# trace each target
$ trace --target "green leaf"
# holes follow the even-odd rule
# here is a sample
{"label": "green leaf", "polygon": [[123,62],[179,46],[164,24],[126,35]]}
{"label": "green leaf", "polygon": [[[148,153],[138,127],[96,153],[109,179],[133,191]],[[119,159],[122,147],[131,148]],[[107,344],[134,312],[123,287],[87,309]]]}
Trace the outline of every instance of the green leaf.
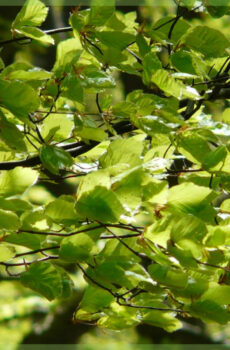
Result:
{"label": "green leaf", "polygon": [[41,241],[44,239],[43,236],[33,235],[29,233],[25,233],[19,232],[21,233],[15,233],[8,235],[4,238],[4,242],[7,242],[12,244],[21,246],[26,247],[33,250],[40,249],[41,247]]}
{"label": "green leaf", "polygon": [[205,225],[202,221],[195,217],[190,215],[183,214],[183,216],[181,216],[175,217],[175,221],[173,225],[172,224],[171,235],[171,239],[176,243],[185,238],[194,241],[198,243],[201,243],[203,239],[207,232],[206,226]]}
{"label": "green leaf", "polygon": [[26,150],[26,146],[23,135],[16,126],[10,122],[5,118],[4,114],[0,112],[0,138],[5,142],[7,146],[11,148],[12,150],[25,152]]}
{"label": "green leaf", "polygon": [[124,207],[131,212],[133,211],[135,212],[141,206],[142,200],[142,183],[144,176],[143,169],[137,167],[137,169],[128,170],[119,175],[114,177],[113,184],[113,188],[116,194]]}
{"label": "green leaf", "polygon": [[196,270],[190,269],[189,274],[188,283],[185,289],[174,289],[173,292],[176,295],[186,298],[191,298],[196,299],[200,298],[203,293],[207,290],[209,285],[208,280],[206,275]]}
{"label": "green leaf", "polygon": [[225,146],[220,146],[206,156],[203,162],[203,168],[206,169],[204,170],[209,169],[209,171],[221,170],[222,166],[224,165],[224,161],[227,155],[227,151]]}
{"label": "green leaf", "polygon": [[229,48],[229,40],[218,30],[205,26],[197,25],[199,26],[192,26],[181,38],[181,42],[189,48],[199,52],[203,54],[206,58],[210,58],[221,57],[226,55],[226,49]]}
{"label": "green leaf", "polygon": [[84,128],[75,128],[74,133],[76,135],[82,138],[82,139],[86,139],[95,141],[100,142],[106,139],[108,135],[107,134],[104,130],[96,128],[86,127],[82,127]]}
{"label": "green leaf", "polygon": [[157,203],[162,204],[164,203],[168,193],[168,185],[166,181],[161,181],[156,179],[152,179],[152,178],[148,181],[147,179],[143,187],[143,195],[144,200],[149,202],[152,203]]}
{"label": "green leaf", "polygon": [[82,87],[80,79],[76,77],[76,75],[71,74],[67,74],[62,83],[62,85],[61,96],[65,97],[73,101],[79,102],[83,102],[83,87]]}
{"label": "green leaf", "polygon": [[143,62],[142,62],[144,70],[142,75],[144,84],[148,85],[151,81],[151,79],[153,75],[157,70],[162,68],[162,65],[156,53],[152,51],[152,52],[147,53],[144,57]]}
{"label": "green leaf", "polygon": [[[170,30],[174,22],[173,19],[176,20],[174,19],[176,18],[171,15],[169,16],[162,16],[162,18],[154,24],[153,28],[150,32],[149,35],[150,33],[151,38],[157,40],[157,38],[162,40],[162,42],[168,41],[170,42],[177,43],[181,38],[184,33],[190,28],[190,24],[188,22],[181,18],[178,19],[175,26],[174,27],[170,38],[168,37],[170,32]],[[155,28],[160,28],[156,30]]]}
{"label": "green leaf", "polygon": [[0,195],[4,197],[7,197],[24,193],[37,179],[38,175],[38,172],[29,168],[16,167],[15,169],[1,172],[0,177]]}
{"label": "green leaf", "polygon": [[185,72],[190,74],[199,75],[203,76],[204,78],[208,78],[207,72],[208,74],[208,67],[207,63],[203,60],[202,59],[199,54],[193,51],[193,52],[188,51],[184,49],[174,52],[171,56],[171,61],[175,68],[176,68],[181,72]]}
{"label": "green leaf", "polygon": [[74,284],[68,273],[61,267],[59,266],[55,266],[56,270],[60,273],[62,286],[62,291],[60,295],[58,297],[62,299],[68,299],[72,296],[74,285]]}
{"label": "green leaf", "polygon": [[139,33],[136,38],[136,42],[138,46],[140,54],[142,57],[147,55],[150,51],[150,48],[144,36],[140,33]]}
{"label": "green leaf", "polygon": [[80,40],[76,38],[71,38],[64,41],[61,41],[57,46],[56,60],[53,69],[54,72],[64,71],[66,72],[71,70],[73,64],[77,63],[78,59],[79,59],[82,52],[82,46]]}
{"label": "green leaf", "polygon": [[24,26],[26,27],[19,27],[21,28],[14,30],[17,32],[32,39],[39,41],[46,44],[54,44],[54,40],[51,36],[46,34],[41,30],[38,28],[34,27],[30,27]]}
{"label": "green leaf", "polygon": [[165,266],[161,266],[157,264],[153,264],[148,267],[148,270],[152,278],[159,283],[164,285],[178,289],[182,289],[186,287],[188,282],[188,276],[183,272],[179,270],[173,269],[171,269]]}
{"label": "green leaf", "polygon": [[72,120],[68,118],[69,117],[65,114],[56,114],[54,113],[45,119],[43,123],[41,131],[42,133],[43,138],[48,142],[52,139],[54,138],[56,142],[57,141],[61,141],[70,137],[71,133],[72,130],[74,125]]}
{"label": "green leaf", "polygon": [[215,0],[204,0],[204,3],[207,8],[208,11],[211,16],[215,18],[218,18],[229,14],[229,0],[222,0],[217,4]]}
{"label": "green leaf", "polygon": [[134,167],[139,165],[142,163],[141,159],[141,155],[144,146],[143,142],[144,136],[142,135],[138,135],[127,139],[117,140],[112,142],[108,148],[107,153],[100,158],[100,163],[103,168],[107,168],[117,164],[127,164],[128,167]]}
{"label": "green leaf", "polygon": [[178,148],[179,152],[183,154],[186,158],[193,162],[197,163],[197,162],[201,163],[205,162],[205,159],[210,156],[211,150],[210,143],[209,145],[208,140],[197,132],[191,131],[185,131],[179,135],[178,140]]}
{"label": "green leaf", "polygon": [[77,196],[79,200],[80,198],[80,197],[86,193],[91,191],[94,190],[95,187],[98,186],[104,187],[108,189],[111,187],[111,180],[109,174],[110,173],[106,170],[100,169],[96,172],[92,172],[88,174],[88,175],[84,177],[79,186],[78,189]]}
{"label": "green leaf", "polygon": [[116,86],[116,84],[114,78],[106,73],[102,71],[97,70],[93,67],[89,67],[83,71],[84,75],[81,80],[82,86],[87,89],[94,89],[98,90],[108,88],[112,88]]}
{"label": "green leaf", "polygon": [[59,174],[59,170],[68,168],[74,163],[70,154],[64,150],[58,147],[54,146],[42,146],[40,149],[40,158],[45,168],[51,172],[53,174]]}
{"label": "green leaf", "polygon": [[20,226],[20,222],[18,217],[15,213],[8,211],[7,211],[0,209],[0,228],[6,230],[17,230]]}
{"label": "green leaf", "polygon": [[6,262],[12,259],[15,255],[15,251],[14,247],[13,247],[9,245],[3,244],[1,242],[0,247],[0,262]]}
{"label": "green leaf", "polygon": [[106,151],[109,145],[109,141],[104,141],[98,144],[98,145],[94,147],[90,150],[88,152],[84,153],[84,157],[90,161],[94,161],[99,159]]}
{"label": "green leaf", "polygon": [[230,211],[230,199],[226,198],[228,199],[226,199],[221,203],[220,208],[221,210],[226,211]]}
{"label": "green leaf", "polygon": [[222,285],[213,282],[209,284],[209,287],[207,291],[202,295],[201,299],[202,301],[206,300],[210,300],[221,305],[226,305],[230,304],[230,286]]}
{"label": "green leaf", "polygon": [[208,234],[206,237],[205,242],[206,246],[211,247],[217,247],[225,244],[226,238],[228,234],[228,226],[216,227],[211,227],[213,226],[209,227]]}
{"label": "green leaf", "polygon": [[181,81],[174,79],[166,70],[160,69],[153,74],[151,81],[155,84],[163,91],[168,95],[174,96],[180,100],[183,98],[199,99],[199,94],[196,89],[192,87],[184,85]]}
{"label": "green leaf", "polygon": [[105,223],[108,222],[117,222],[124,211],[123,207],[116,194],[106,188],[102,186],[96,186],[93,190],[82,193],[80,197],[77,202],[76,207],[77,211],[83,216],[91,220],[97,220]]}
{"label": "green leaf", "polygon": [[79,39],[79,43],[80,41],[80,34],[84,28],[84,27],[86,24],[87,17],[89,13],[89,10],[84,10],[80,12],[80,16],[79,17],[79,13],[74,13],[70,15],[69,22],[70,24],[73,29],[73,31],[75,38]]}
{"label": "green leaf", "polygon": [[113,14],[115,10],[114,6],[116,1],[112,0],[93,0],[91,3],[91,7],[89,15],[87,19],[87,23],[88,25],[99,26],[103,26],[110,18]]}
{"label": "green leaf", "polygon": [[167,332],[173,332],[181,328],[182,328],[182,323],[178,320],[171,314],[166,312],[158,311],[150,311],[146,313],[145,313],[142,318],[143,322],[153,326],[162,328]]}
{"label": "green leaf", "polygon": [[27,0],[21,10],[16,17],[12,25],[12,29],[13,33],[18,33],[24,35],[28,37],[45,43],[52,43],[53,45],[54,41],[52,37],[42,32],[41,30],[36,27],[39,26],[44,22],[48,13],[48,8],[41,1],[37,0]]}
{"label": "green leaf", "polygon": [[44,296],[49,300],[52,300],[57,297],[61,295],[62,291],[62,280],[61,275],[55,267],[51,263],[47,262],[41,262],[33,264],[29,267],[28,271],[24,272],[21,276],[21,281],[24,286],[33,290],[39,293]]}
{"label": "green leaf", "polygon": [[196,1],[197,0],[181,0],[181,3],[183,3],[183,5],[189,8],[189,9],[193,7]]}
{"label": "green leaf", "polygon": [[45,70],[38,68],[33,68],[35,69],[23,70],[15,70],[11,72],[10,73],[8,76],[9,79],[12,79],[26,81],[41,80],[45,80],[51,78],[52,75],[53,74]]}
{"label": "green leaf", "polygon": [[169,191],[168,204],[171,206],[172,210],[174,209],[194,215],[203,220],[206,221],[206,220],[211,221],[214,219],[215,213],[214,209],[211,207],[210,202],[218,195],[210,189],[206,187],[198,186],[192,183],[187,182],[173,187]]}
{"label": "green leaf", "polygon": [[76,222],[77,218],[77,214],[74,207],[75,203],[74,199],[70,196],[67,198],[63,197],[59,197],[59,198],[51,202],[46,206],[45,210],[45,214],[51,218],[53,220],[58,223],[61,223],[65,221],[69,221]]}
{"label": "green leaf", "polygon": [[205,322],[209,321],[213,321],[222,324],[226,324],[230,319],[230,315],[228,311],[213,301],[209,300],[205,300],[203,301],[199,301],[191,304],[190,309],[191,314],[202,319]]}
{"label": "green leaf", "polygon": [[88,174],[82,181],[78,189],[77,196],[77,200],[76,207],[77,211],[84,217],[94,220],[105,222],[116,222],[124,210],[122,205],[118,198],[118,196],[110,190],[111,183],[109,175],[107,171],[102,170],[95,173]]}
{"label": "green leaf", "polygon": [[140,323],[140,318],[135,309],[128,308],[124,306],[119,305],[115,302],[110,305],[112,309],[108,316],[106,315],[100,318],[100,319],[97,323],[98,326],[101,327],[113,330],[122,330],[126,328],[134,327]]}
{"label": "green leaf", "polygon": [[[83,310],[88,313],[93,313],[101,311],[104,307],[108,307],[113,300],[113,296],[107,291],[96,287],[88,286],[87,287],[83,297],[81,301],[79,306],[81,311]],[[75,318],[78,319],[78,310],[75,315]]]}
{"label": "green leaf", "polygon": [[45,231],[50,229],[52,222],[44,213],[43,209],[38,209],[36,210],[24,212],[21,216],[22,225],[21,229],[30,230],[36,230]]}
{"label": "green leaf", "polygon": [[24,4],[23,8],[21,10],[16,17],[14,21],[12,26],[13,28],[17,28],[23,26],[39,26],[43,23],[46,18],[49,9],[44,4],[44,3],[38,0],[27,0]]}
{"label": "green leaf", "polygon": [[0,198],[0,208],[6,210],[21,212],[32,209],[32,205],[28,202],[24,200],[17,198],[9,198],[11,199]]}
{"label": "green leaf", "polygon": [[118,259],[115,257],[111,258],[107,261],[100,263],[99,262],[95,269],[91,269],[87,270],[88,274],[92,276],[97,280],[102,282],[102,284],[116,285],[130,289],[136,287],[143,282],[151,282],[148,274],[142,266],[132,259],[130,261],[130,256],[125,258],[124,255],[122,260]]}
{"label": "green leaf", "polygon": [[[229,7],[229,6],[207,6],[207,9],[210,15],[213,17],[217,18],[221,17],[225,15],[229,15],[230,12]],[[227,2],[229,1],[227,0],[226,0]]]}
{"label": "green leaf", "polygon": [[[197,264],[195,260],[195,259],[200,258],[200,251],[197,250],[199,249],[196,249],[198,245],[194,244],[194,242],[190,240],[182,240],[176,245],[168,241],[167,244],[167,248],[170,254],[174,257],[180,262],[181,266],[188,268],[197,268]],[[186,289],[190,288],[189,287],[189,280]],[[187,244],[187,246],[184,245],[185,241]],[[182,245],[183,247],[180,246]]]}
{"label": "green leaf", "polygon": [[[95,230],[88,231],[90,232],[88,233],[81,233],[68,237],[64,238],[62,241],[59,255],[61,259],[62,259],[69,262],[83,262],[87,260],[91,255],[96,248],[95,247],[95,243],[100,236],[102,231],[101,227],[100,229],[95,228]],[[81,231],[81,228],[79,228],[78,231]]]}
{"label": "green leaf", "polygon": [[156,134],[167,134],[174,128],[178,127],[178,125],[176,124],[169,124],[165,123],[163,119],[157,116],[151,115],[147,115],[137,119],[137,124],[147,135],[153,136]]}
{"label": "green leaf", "polygon": [[38,108],[40,103],[39,98],[33,88],[26,84],[18,81],[10,81],[0,80],[0,105],[9,110],[13,114],[20,119],[24,121],[27,120],[28,113],[35,112]]}
{"label": "green leaf", "polygon": [[95,33],[97,38],[98,39],[105,45],[122,51],[123,50],[130,44],[134,41],[135,41],[135,36],[128,33],[121,32],[117,31],[104,31],[102,32],[97,32]]}

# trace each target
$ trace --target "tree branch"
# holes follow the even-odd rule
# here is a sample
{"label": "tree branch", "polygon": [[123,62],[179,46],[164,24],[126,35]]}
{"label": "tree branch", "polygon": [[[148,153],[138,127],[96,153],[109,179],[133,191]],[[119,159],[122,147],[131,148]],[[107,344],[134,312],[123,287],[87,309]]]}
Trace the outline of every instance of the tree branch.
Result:
{"label": "tree branch", "polygon": [[[71,26],[68,27],[58,28],[57,29],[43,30],[43,33],[49,35],[60,33],[69,32],[73,30]],[[9,44],[16,42],[19,42],[25,40],[30,39],[29,37],[25,36],[18,38],[14,38],[3,41],[0,42],[0,46],[6,45]]]}
{"label": "tree branch", "polygon": [[[39,156],[38,155],[33,157],[22,160],[10,161],[4,162],[0,162],[0,170],[10,170],[20,166],[21,167],[33,167],[41,164],[41,161]],[[70,154],[74,157],[78,156],[90,150],[100,143],[94,141],[90,141],[88,145],[82,141],[79,142],[76,142],[60,146],[60,148],[67,150]],[[133,125],[128,121],[124,121],[114,125],[113,127],[119,135],[133,130]]]}

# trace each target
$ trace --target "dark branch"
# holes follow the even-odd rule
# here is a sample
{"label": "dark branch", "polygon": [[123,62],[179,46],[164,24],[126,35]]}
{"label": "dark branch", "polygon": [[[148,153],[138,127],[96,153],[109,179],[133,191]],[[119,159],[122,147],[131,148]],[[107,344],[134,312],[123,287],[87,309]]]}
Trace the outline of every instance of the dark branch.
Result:
{"label": "dark branch", "polygon": [[[90,150],[95,147],[99,143],[94,141],[90,141],[89,144],[87,144],[81,141],[82,142],[76,142],[60,146],[60,148],[67,150],[70,154],[74,157],[78,156]],[[18,166],[23,167],[33,167],[41,164],[41,161],[39,156],[38,155],[33,157],[22,160],[13,161],[5,162],[0,162],[0,170],[9,170],[13,169]],[[130,122],[126,121],[125,122],[121,122],[114,125],[113,127],[119,135],[133,130],[133,126]]]}
{"label": "dark branch", "polygon": [[38,253],[43,253],[41,252],[54,249],[58,249],[61,247],[59,246],[55,246],[51,247],[43,248],[31,251],[30,251],[23,253],[16,254],[14,258],[17,258],[22,256],[31,255]]}
{"label": "dark branch", "polygon": [[8,267],[25,266],[40,262],[54,259],[58,259],[60,257],[58,256],[48,256],[44,258],[43,258],[28,262],[22,261],[24,262],[18,263],[12,263],[0,262],[0,266],[1,265]]}
{"label": "dark branch", "polygon": [[[56,29],[44,30],[43,33],[49,35],[60,33],[69,32],[73,30],[71,26],[67,27],[59,28]],[[29,39],[31,39],[26,36],[25,36],[18,38],[14,38],[3,41],[0,42],[0,46],[1,46],[12,43],[17,42],[23,41]]]}

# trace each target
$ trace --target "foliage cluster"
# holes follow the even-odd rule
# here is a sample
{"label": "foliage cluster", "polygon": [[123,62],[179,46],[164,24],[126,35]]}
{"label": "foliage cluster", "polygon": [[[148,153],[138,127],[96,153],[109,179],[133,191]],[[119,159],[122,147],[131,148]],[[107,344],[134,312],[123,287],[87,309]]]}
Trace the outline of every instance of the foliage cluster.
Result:
{"label": "foliage cluster", "polygon": [[[112,0],[105,6],[94,0],[90,9],[75,8],[69,19],[70,27],[45,30],[39,28],[46,19],[48,8],[39,0],[28,0],[10,27],[14,38],[0,43],[3,47],[14,42],[25,44],[34,41],[43,46],[55,44],[53,34],[70,31],[74,36],[58,43],[56,58],[52,70],[48,71],[18,59],[7,67],[1,59],[0,86],[0,263],[1,275],[20,279],[22,284],[50,300],[70,297],[74,284],[71,277],[74,267],[82,273],[88,285],[79,306],[74,315],[74,320],[93,323],[103,328],[118,330],[144,323],[160,327],[170,332],[180,329],[184,318],[195,317],[207,322],[227,323],[230,319],[228,307],[230,303],[230,199],[222,196],[230,190],[230,114],[229,37],[218,28],[205,25],[188,19],[210,15],[214,24],[221,17],[229,14],[228,2],[218,7],[212,0],[180,0],[177,9],[177,14],[162,18],[152,25],[136,22],[136,12],[123,14],[116,10]],[[77,188],[73,195],[65,194],[47,201],[32,202],[28,194],[41,180],[62,185],[65,179],[72,179]],[[120,73],[138,78],[144,88],[130,92],[122,101],[114,101],[113,91]],[[88,111],[88,101],[93,99],[97,107],[96,114]]]}

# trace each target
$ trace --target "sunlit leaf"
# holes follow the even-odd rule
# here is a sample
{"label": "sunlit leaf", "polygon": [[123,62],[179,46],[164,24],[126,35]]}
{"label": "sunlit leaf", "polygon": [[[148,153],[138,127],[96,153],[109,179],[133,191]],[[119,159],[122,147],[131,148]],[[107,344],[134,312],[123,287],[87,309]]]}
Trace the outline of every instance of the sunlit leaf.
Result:
{"label": "sunlit leaf", "polygon": [[196,89],[192,87],[184,85],[181,81],[177,80],[171,76],[170,75],[166,70],[160,69],[156,71],[152,77],[151,81],[154,83],[163,91],[168,95],[174,96],[180,100],[183,98],[199,99],[199,94]]}
{"label": "sunlit leaf", "polygon": [[211,57],[215,57],[224,56],[226,51],[225,51],[229,46],[229,40],[219,31],[213,28],[199,25],[200,26],[191,27],[180,40],[189,48],[193,49],[202,53],[207,58]]}
{"label": "sunlit leaf", "polygon": [[13,23],[13,27],[26,26],[38,26],[42,24],[42,23],[45,19],[48,13],[48,7],[45,6],[44,3],[38,0],[27,0],[24,4],[23,8],[21,10],[16,17]]}
{"label": "sunlit leaf", "polygon": [[34,112],[39,106],[39,97],[32,88],[28,85],[24,83],[17,81],[11,81],[0,80],[0,105],[7,109],[20,119],[25,120],[27,117],[28,113]]}
{"label": "sunlit leaf", "polygon": [[1,173],[0,178],[0,195],[6,197],[8,197],[14,195],[21,194],[36,181],[38,176],[38,172],[29,168],[30,169],[20,167],[16,167],[15,169],[9,171],[5,171]]}

